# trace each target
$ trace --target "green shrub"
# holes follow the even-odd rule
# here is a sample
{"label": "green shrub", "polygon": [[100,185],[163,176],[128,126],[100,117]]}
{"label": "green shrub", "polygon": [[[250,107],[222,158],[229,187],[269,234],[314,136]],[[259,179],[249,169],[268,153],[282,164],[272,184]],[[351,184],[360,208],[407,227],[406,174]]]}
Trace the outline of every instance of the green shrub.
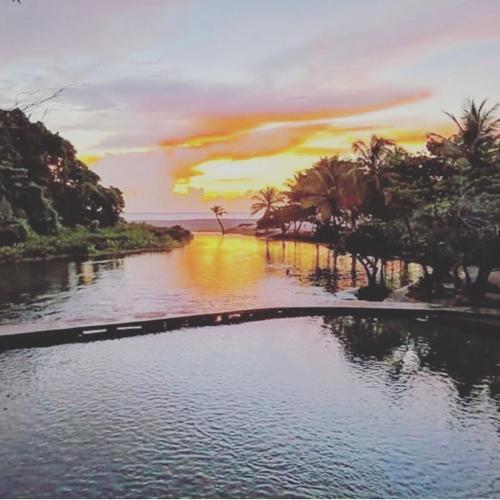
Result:
{"label": "green shrub", "polygon": [[42,236],[32,232],[29,235],[27,241],[10,246],[0,246],[0,262],[36,258],[48,258],[54,256],[62,256],[83,257],[97,254],[101,254],[148,250],[168,250],[187,242],[191,237],[191,233],[180,226],[175,226],[171,228],[160,228],[144,224],[121,224],[111,228],[103,228],[92,231],[81,226],[71,229],[64,228],[57,236]]}

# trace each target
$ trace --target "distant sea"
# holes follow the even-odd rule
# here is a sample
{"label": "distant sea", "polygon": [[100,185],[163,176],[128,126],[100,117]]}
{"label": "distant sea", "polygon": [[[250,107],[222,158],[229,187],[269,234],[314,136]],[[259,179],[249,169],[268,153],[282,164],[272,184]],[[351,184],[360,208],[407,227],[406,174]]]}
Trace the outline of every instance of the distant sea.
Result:
{"label": "distant sea", "polygon": [[[211,211],[208,210],[201,212],[132,212],[124,214],[124,218],[128,221],[132,222],[137,221],[169,221],[192,220],[211,220],[215,217]],[[258,219],[258,216],[252,216],[247,212],[229,212],[224,215],[224,219],[239,220]]]}

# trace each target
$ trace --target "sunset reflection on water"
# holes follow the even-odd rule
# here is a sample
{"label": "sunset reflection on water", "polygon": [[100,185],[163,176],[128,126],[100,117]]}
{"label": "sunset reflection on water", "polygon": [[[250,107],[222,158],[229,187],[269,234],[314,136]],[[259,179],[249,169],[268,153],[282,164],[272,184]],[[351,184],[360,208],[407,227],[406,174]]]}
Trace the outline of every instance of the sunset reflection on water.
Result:
{"label": "sunset reflection on water", "polygon": [[[179,275],[185,275],[188,281],[207,294],[217,294],[231,290],[235,293],[244,288],[254,286],[263,279],[283,274],[291,281],[295,281],[304,286],[316,285],[328,287],[328,291],[333,292],[366,285],[366,276],[360,264],[350,255],[339,255],[325,245],[305,242],[266,240],[237,235],[227,235],[223,236],[206,233],[197,235],[192,242],[178,255],[180,264]],[[406,264],[400,261],[389,261],[386,270],[388,283],[394,287],[403,286],[419,275],[419,266],[415,264]]]}
{"label": "sunset reflection on water", "polygon": [[[365,285],[366,279],[363,269],[350,255],[337,255],[326,246],[303,242],[266,241],[247,236],[198,233],[186,247],[169,252],[131,255],[125,257],[92,259],[82,262],[58,260],[43,262],[26,262],[2,267],[1,272],[6,279],[0,293],[0,324],[39,323],[91,323],[137,319],[257,307],[315,305],[331,305],[336,299],[334,293]],[[395,261],[387,264],[387,280],[394,289],[418,277],[419,267]]]}

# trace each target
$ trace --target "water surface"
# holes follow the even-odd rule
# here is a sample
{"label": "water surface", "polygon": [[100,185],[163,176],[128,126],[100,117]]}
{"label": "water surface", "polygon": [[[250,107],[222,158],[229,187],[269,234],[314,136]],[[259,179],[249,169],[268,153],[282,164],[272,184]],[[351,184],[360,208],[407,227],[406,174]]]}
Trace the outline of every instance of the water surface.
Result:
{"label": "water surface", "polygon": [[457,327],[406,321],[336,319],[327,317],[282,319],[236,325],[201,328],[119,340],[10,351],[0,354],[0,447],[3,456],[0,471],[0,496],[13,497],[491,497],[500,495],[500,434],[498,367],[500,341],[495,337],[471,335]]}
{"label": "water surface", "polygon": [[[330,305],[335,299],[334,293],[366,284],[364,272],[351,256],[336,256],[324,246],[307,243],[283,242],[266,242],[255,238],[236,235],[198,234],[186,247],[169,252],[132,255],[120,258],[102,258],[77,262],[61,260],[0,265],[0,331],[8,325],[39,324],[41,328],[72,323],[88,324],[110,322],[256,307],[311,305]],[[388,282],[397,288],[415,278],[419,271],[417,266],[390,261],[387,268]]]}

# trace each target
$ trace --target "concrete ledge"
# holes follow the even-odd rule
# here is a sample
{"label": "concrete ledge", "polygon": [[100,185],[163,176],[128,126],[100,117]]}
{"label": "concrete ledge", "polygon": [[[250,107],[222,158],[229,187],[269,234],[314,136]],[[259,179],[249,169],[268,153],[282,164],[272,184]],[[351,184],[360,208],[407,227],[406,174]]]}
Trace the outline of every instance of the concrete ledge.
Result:
{"label": "concrete ledge", "polygon": [[500,333],[500,310],[463,307],[445,307],[431,304],[384,302],[379,303],[360,301],[337,301],[333,306],[276,307],[240,310],[162,318],[129,322],[66,327],[46,330],[38,330],[36,325],[28,326],[22,331],[8,331],[0,334],[0,350],[27,347],[49,346],[68,343],[79,343],[99,340],[114,339],[169,331],[183,328],[232,324],[269,319],[327,315],[334,316],[347,316],[385,318],[390,317],[411,318],[425,320],[432,318],[442,321],[465,322],[488,327],[483,329],[474,328],[474,333]]}

